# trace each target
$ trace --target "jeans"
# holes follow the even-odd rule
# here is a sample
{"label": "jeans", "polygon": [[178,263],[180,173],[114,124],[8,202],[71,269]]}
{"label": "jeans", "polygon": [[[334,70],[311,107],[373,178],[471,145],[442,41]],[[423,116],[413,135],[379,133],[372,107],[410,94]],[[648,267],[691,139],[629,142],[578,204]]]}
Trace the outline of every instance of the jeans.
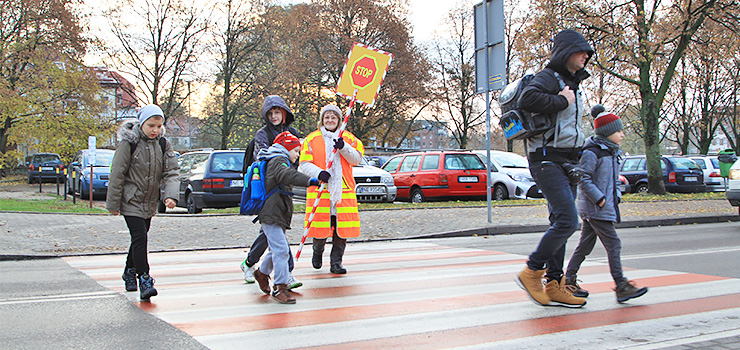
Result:
{"label": "jeans", "polygon": [[[262,228],[260,228],[260,233],[252,244],[248,253],[247,259],[247,263],[248,267],[254,266],[260,259],[268,247],[268,242],[266,237]],[[294,267],[294,263],[293,259],[292,254],[289,249],[289,258],[288,263],[289,271],[292,271]]]}
{"label": "jeans", "polygon": [[287,238],[284,230],[281,226],[268,224],[262,224],[262,229],[266,237],[269,247],[269,251],[259,269],[262,274],[269,275],[274,269],[274,284],[287,284],[290,274],[288,267],[288,260],[291,255]]}
{"label": "jeans", "polygon": [[611,275],[617,285],[624,279],[621,261],[621,241],[615,230],[614,223],[610,221],[606,221],[590,219],[584,219],[581,237],[578,246],[574,251],[566,271],[566,278],[571,279],[575,278],[580,267],[586,256],[590,254],[594,248],[597,237],[602,243],[606,251]]}
{"label": "jeans", "polygon": [[569,237],[578,229],[578,216],[575,201],[577,190],[576,184],[571,184],[565,171],[559,164],[548,161],[530,163],[530,170],[533,177],[548,203],[550,226],[541,239],[537,248],[529,257],[527,264],[531,270],[541,270],[546,267],[547,271],[545,275],[547,279],[560,281],[563,275],[563,269],[565,250],[565,244]]}
{"label": "jeans", "polygon": [[133,216],[123,216],[129,229],[131,241],[125,265],[126,269],[134,267],[138,276],[149,273],[148,254],[147,244],[148,239],[147,235],[151,224],[151,218],[145,219]]}

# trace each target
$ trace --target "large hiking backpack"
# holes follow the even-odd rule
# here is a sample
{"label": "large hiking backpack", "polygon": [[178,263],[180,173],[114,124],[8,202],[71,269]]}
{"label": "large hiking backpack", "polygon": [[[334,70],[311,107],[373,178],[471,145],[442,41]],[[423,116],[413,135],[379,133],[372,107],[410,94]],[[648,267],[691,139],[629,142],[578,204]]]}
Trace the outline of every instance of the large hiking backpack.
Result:
{"label": "large hiking backpack", "polygon": [[[520,98],[523,90],[531,81],[534,77],[534,74],[527,74],[521,78],[507,85],[502,91],[499,97],[499,101],[502,112],[502,116],[499,121],[499,124],[502,129],[507,140],[525,140],[544,133],[555,126],[554,115],[534,113],[527,111],[520,107]],[[562,90],[565,85],[559,73],[551,71],[556,77]]]}
{"label": "large hiking backpack", "polygon": [[244,176],[244,185],[241,198],[240,207],[240,215],[258,215],[263,207],[265,201],[272,195],[280,189],[276,186],[268,192],[266,188],[266,169],[269,159],[257,161],[251,164]]}

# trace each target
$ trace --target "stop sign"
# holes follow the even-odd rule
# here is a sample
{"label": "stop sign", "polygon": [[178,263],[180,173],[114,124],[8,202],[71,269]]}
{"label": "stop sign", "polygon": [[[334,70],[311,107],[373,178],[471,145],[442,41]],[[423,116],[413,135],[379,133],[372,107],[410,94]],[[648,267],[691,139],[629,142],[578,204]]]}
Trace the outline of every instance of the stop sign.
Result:
{"label": "stop sign", "polygon": [[376,62],[374,58],[369,56],[364,56],[356,61],[351,72],[350,76],[352,83],[356,88],[360,89],[364,88],[374,81],[377,70]]}

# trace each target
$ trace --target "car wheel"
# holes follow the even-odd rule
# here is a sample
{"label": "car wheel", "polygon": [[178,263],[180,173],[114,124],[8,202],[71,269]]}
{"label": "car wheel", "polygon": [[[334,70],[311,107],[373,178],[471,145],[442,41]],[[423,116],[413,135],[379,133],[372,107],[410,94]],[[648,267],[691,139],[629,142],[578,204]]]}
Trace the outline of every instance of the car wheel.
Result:
{"label": "car wheel", "polygon": [[202,208],[198,208],[195,203],[194,199],[192,195],[188,194],[186,201],[187,205],[187,210],[188,214],[197,214],[202,212]]}
{"label": "car wheel", "polygon": [[412,190],[410,195],[412,204],[413,203],[420,203],[424,202],[425,199],[423,193],[420,188],[416,188]]}
{"label": "car wheel", "polygon": [[648,192],[648,188],[647,184],[643,183],[636,185],[635,193],[646,193]]}
{"label": "car wheel", "polygon": [[158,206],[158,213],[165,213],[167,208],[165,204],[161,201],[159,201]]}
{"label": "car wheel", "polygon": [[498,184],[494,186],[493,194],[492,196],[494,200],[498,201],[502,200],[509,199],[509,196],[507,188],[502,184]]}

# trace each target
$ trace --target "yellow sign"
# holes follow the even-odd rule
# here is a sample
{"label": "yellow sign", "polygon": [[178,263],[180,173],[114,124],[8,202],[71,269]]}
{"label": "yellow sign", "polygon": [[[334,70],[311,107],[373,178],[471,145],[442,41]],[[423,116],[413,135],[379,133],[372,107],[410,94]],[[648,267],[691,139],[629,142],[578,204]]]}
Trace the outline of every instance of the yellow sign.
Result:
{"label": "yellow sign", "polygon": [[380,50],[374,49],[359,43],[355,43],[349,54],[337,87],[337,94],[350,98],[355,94],[355,90],[357,90],[356,97],[357,102],[373,106],[381,85],[385,77],[386,71],[392,60],[393,54]]}

